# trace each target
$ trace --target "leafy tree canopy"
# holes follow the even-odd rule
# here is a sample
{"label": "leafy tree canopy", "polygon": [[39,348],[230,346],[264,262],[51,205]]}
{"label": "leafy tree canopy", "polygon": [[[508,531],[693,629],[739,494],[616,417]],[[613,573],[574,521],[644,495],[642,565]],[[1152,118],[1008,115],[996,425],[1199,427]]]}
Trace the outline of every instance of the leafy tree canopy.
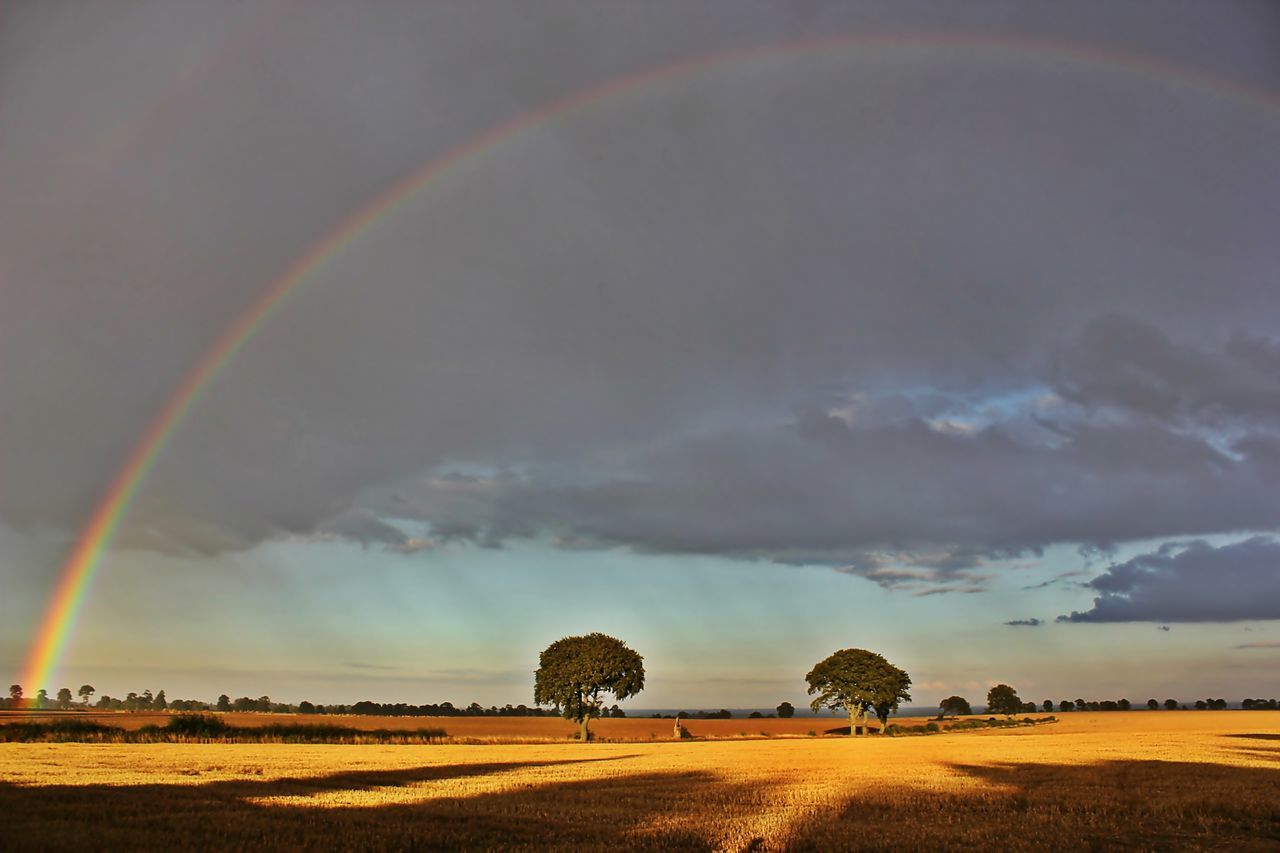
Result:
{"label": "leafy tree canopy", "polygon": [[873,709],[883,724],[902,701],[909,701],[911,697],[908,690],[912,681],[906,672],[891,664],[882,655],[862,649],[845,649],[836,652],[816,665],[806,676],[809,695],[817,694],[810,704],[815,712],[825,707],[835,710],[844,710],[850,714],[852,728],[854,715]]}
{"label": "leafy tree canopy", "polygon": [[559,708],[562,716],[580,724],[584,741],[589,737],[587,726],[590,719],[601,716],[602,694],[609,693],[620,701],[636,695],[644,688],[643,658],[618,639],[596,632],[584,636],[566,637],[551,644],[540,655],[539,667],[535,675],[534,700],[537,705],[550,705]]}
{"label": "leafy tree canopy", "polygon": [[987,698],[986,709],[988,713],[997,713],[1011,716],[1020,712],[1023,704],[1013,688],[1006,684],[997,684],[990,689]]}
{"label": "leafy tree canopy", "polygon": [[959,716],[972,714],[970,703],[965,698],[954,695],[941,700],[939,707],[941,712],[946,715]]}

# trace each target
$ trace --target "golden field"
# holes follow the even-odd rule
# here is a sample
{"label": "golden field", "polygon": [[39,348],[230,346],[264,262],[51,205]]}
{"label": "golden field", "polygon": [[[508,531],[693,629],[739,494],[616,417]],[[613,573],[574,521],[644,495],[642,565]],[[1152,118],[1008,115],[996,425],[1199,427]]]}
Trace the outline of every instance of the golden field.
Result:
{"label": "golden field", "polygon": [[257,744],[0,744],[0,848],[368,849],[475,848],[886,849],[971,849],[981,845],[1013,849],[1280,849],[1280,712],[1136,712],[1063,714],[1059,723],[1035,727],[895,738],[806,737],[607,743],[448,744],[435,746],[332,746]]}
{"label": "golden field", "polygon": [[[340,715],[298,715],[244,712],[218,713],[228,724],[239,727],[252,727],[284,723],[307,725],[328,724],[359,729],[414,730],[424,728],[443,728],[453,740],[468,742],[556,741],[576,738],[578,724],[558,717],[407,717]],[[811,731],[819,735],[849,724],[846,717],[773,719],[682,720],[682,724],[695,736],[708,738],[804,735]],[[72,718],[133,730],[149,725],[164,725],[173,715],[166,712],[0,712],[0,724],[16,721],[48,721]],[[593,735],[603,740],[638,740],[671,739],[674,719],[631,718],[593,720],[590,727]],[[894,718],[904,725],[925,722],[924,718]]]}

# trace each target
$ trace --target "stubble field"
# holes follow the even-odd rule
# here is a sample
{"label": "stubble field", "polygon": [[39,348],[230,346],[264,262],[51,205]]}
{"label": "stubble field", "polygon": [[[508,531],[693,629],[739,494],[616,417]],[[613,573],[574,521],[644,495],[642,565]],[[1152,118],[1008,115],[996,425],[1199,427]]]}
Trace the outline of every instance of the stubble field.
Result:
{"label": "stubble field", "polygon": [[269,744],[0,744],[0,845],[7,848],[374,849],[534,847],[726,849],[955,849],[996,846],[1007,849],[1280,849],[1280,712],[1133,712],[1062,715],[1061,722],[1039,727],[895,738],[778,737],[674,742],[451,744],[432,746],[325,746]]}

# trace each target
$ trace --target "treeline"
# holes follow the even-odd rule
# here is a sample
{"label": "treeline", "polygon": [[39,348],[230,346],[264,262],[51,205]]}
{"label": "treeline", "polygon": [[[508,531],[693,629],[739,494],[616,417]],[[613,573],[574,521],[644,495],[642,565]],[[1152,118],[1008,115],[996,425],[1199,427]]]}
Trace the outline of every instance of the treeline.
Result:
{"label": "treeline", "polygon": [[[45,689],[39,690],[35,697],[25,697],[21,685],[10,685],[9,699],[0,701],[0,707],[13,710],[55,710],[94,709],[108,711],[253,712],[291,714],[331,714],[344,715],[430,717],[471,716],[482,717],[530,717],[559,716],[559,710],[527,706],[523,704],[484,707],[474,702],[464,707],[458,707],[449,702],[437,704],[380,703],[366,700],[351,704],[314,704],[308,701],[292,704],[273,701],[269,696],[231,698],[224,693],[213,703],[191,699],[168,699],[163,689],[153,694],[150,690],[129,693],[122,699],[103,694],[94,702],[95,687],[85,684],[77,691],[81,701],[75,701],[70,688],[62,688],[52,700]],[[615,704],[603,714],[613,717],[626,717],[625,713]]]}
{"label": "treeline", "polygon": [[[1042,709],[1045,713],[1058,712],[1090,712],[1131,711],[1134,706],[1128,699],[1108,700],[1062,699],[1057,704],[1046,698],[1039,707],[1033,702],[1023,702],[1012,687],[1002,684],[994,686],[988,693],[986,712],[1010,715],[1021,713],[1033,713]],[[1158,700],[1153,698],[1146,701],[1145,708],[1149,710],[1227,710],[1229,706],[1227,700],[1210,698],[1196,701],[1190,706],[1174,699]],[[973,714],[970,704],[964,697],[950,696],[939,703],[939,719],[949,716],[967,716]],[[1242,710],[1278,710],[1277,699],[1244,699],[1241,704]]]}

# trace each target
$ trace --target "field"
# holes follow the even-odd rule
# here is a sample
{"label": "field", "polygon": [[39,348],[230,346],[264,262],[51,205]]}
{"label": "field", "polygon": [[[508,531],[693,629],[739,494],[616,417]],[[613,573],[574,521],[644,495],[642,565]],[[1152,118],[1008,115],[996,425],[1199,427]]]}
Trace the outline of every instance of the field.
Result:
{"label": "field", "polygon": [[[218,715],[232,726],[250,727],[287,723],[310,725],[329,724],[364,729],[412,730],[426,727],[445,729],[452,739],[464,742],[539,742],[571,739],[578,732],[577,724],[558,717],[421,717],[298,715],[232,712]],[[806,735],[811,731],[819,735],[836,728],[849,726],[846,718],[825,716],[785,719],[682,720],[682,724],[695,736],[711,738],[755,736]],[[147,725],[164,725],[172,716],[163,712],[102,712],[18,713],[0,711],[0,723],[22,720],[48,721],[71,718],[92,721],[133,731]],[[636,740],[671,739],[673,732],[673,719],[631,718],[594,720],[591,724],[593,734],[603,740]],[[924,719],[896,718],[899,723],[919,723]]]}
{"label": "field", "polygon": [[[774,737],[672,741],[444,744],[436,746],[334,746],[255,744],[0,744],[0,846],[28,848],[322,848],[519,847],[743,849],[963,849],[982,845],[1013,849],[1251,849],[1280,849],[1280,712],[1137,712],[1105,714],[1072,713],[1047,726],[897,738]],[[713,721],[746,730],[789,721]],[[604,738],[611,723],[667,725],[670,721],[601,721]],[[478,719],[476,725],[551,721]]]}

